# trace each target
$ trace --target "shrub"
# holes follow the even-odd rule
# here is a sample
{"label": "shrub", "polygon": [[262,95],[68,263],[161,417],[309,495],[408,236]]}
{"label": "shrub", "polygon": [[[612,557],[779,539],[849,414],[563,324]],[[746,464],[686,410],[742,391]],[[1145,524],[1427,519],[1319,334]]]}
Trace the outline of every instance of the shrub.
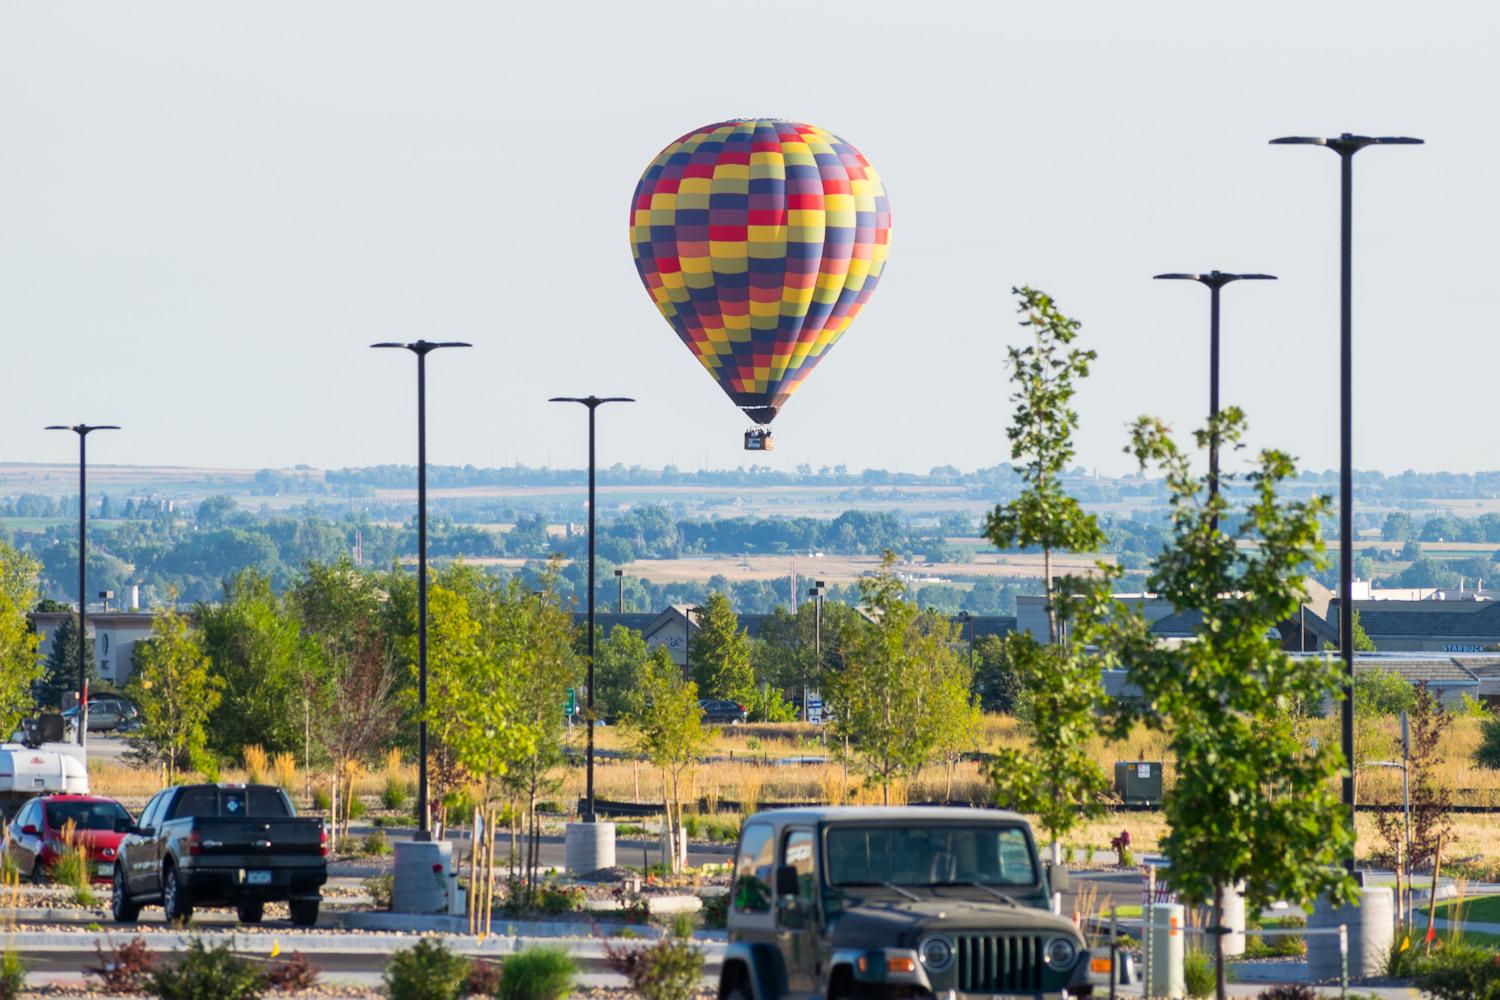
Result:
{"label": "shrub", "polygon": [[424,938],[411,948],[396,952],[390,960],[382,977],[391,1000],[456,1000],[463,996],[470,969],[470,960],[451,951],[437,938]]}
{"label": "shrub", "polygon": [[1318,1000],[1320,995],[1317,990],[1306,984],[1296,983],[1294,984],[1278,984],[1260,992],[1257,996],[1257,1000]]}
{"label": "shrub", "polygon": [[465,986],[466,994],[470,996],[498,996],[502,980],[501,967],[496,963],[473,959]]}
{"label": "shrub", "polygon": [[246,774],[246,781],[250,784],[264,784],[268,775],[269,767],[269,758],[264,748],[258,744],[252,744],[243,748],[243,757]]}
{"label": "shrub", "polygon": [[91,890],[90,865],[87,847],[77,838],[75,825],[70,820],[60,832],[62,848],[50,871],[51,878],[59,884],[72,889],[71,897],[75,903],[84,906],[94,906],[97,901]]}
{"label": "shrub", "polygon": [[611,895],[617,904],[620,917],[629,923],[643,923],[649,920],[650,916],[649,904],[644,895],[622,884],[611,890]]}
{"label": "shrub", "polygon": [[1419,990],[1439,1000],[1500,1000],[1500,967],[1496,963],[1493,951],[1459,941],[1453,941],[1417,962],[1414,980]]}
{"label": "shrub", "polygon": [[272,769],[275,779],[275,783],[289,796],[293,795],[297,785],[297,769],[295,756],[288,752],[279,752],[272,758]]}
{"label": "shrub", "polygon": [[1193,947],[1187,951],[1184,957],[1184,984],[1187,995],[1194,998],[1208,997],[1216,992],[1216,975],[1214,963],[1207,952]]}
{"label": "shrub", "polygon": [[392,850],[390,843],[383,830],[376,830],[362,837],[360,847],[360,853],[366,856],[377,857],[389,855]]}
{"label": "shrub", "polygon": [[318,983],[320,970],[301,952],[293,952],[287,960],[270,964],[263,977],[266,985],[273,990],[290,992],[313,989]]}
{"label": "shrub", "polygon": [[365,879],[363,883],[364,887],[371,898],[373,905],[379,910],[390,910],[393,902],[394,878],[393,874],[382,874]]}
{"label": "shrub", "polygon": [[0,955],[0,1000],[15,1000],[19,997],[24,984],[26,972],[26,963],[19,953],[8,947]]}
{"label": "shrub", "polygon": [[0,884],[11,886],[17,884],[20,879],[19,870],[15,862],[8,853],[2,853],[0,857]]}
{"label": "shrub", "polygon": [[446,812],[448,826],[455,827],[472,823],[477,804],[475,797],[468,789],[454,789],[446,793],[441,800]]}
{"label": "shrub", "polygon": [[543,914],[555,916],[583,909],[587,896],[586,891],[580,886],[548,884],[542,887],[538,901],[538,907]]}
{"label": "shrub", "polygon": [[498,992],[492,994],[506,1000],[561,1000],[569,994],[578,970],[574,958],[558,948],[540,947],[506,957],[503,961]]}
{"label": "shrub", "polygon": [[358,795],[354,795],[349,798],[347,805],[348,819],[360,819],[366,816],[368,811],[366,805]]}
{"label": "shrub", "polygon": [[645,1000],[689,1000],[696,992],[703,973],[704,953],[685,939],[667,936],[650,945],[616,948],[606,941],[604,947],[606,965],[626,978],[632,988]]}
{"label": "shrub", "polygon": [[329,790],[325,787],[318,787],[313,789],[312,794],[312,801],[315,810],[321,812],[328,812],[331,810],[332,800]]}
{"label": "shrub", "polygon": [[692,937],[695,922],[693,916],[689,913],[680,911],[672,915],[666,923],[669,933],[674,937],[686,940]]}
{"label": "shrub", "polygon": [[193,938],[177,965],[165,964],[156,970],[151,979],[151,989],[162,1000],[257,1000],[262,994],[263,986],[260,974],[251,962],[234,954],[226,941],[212,948],[205,947],[201,939]]}
{"label": "shrub", "polygon": [[107,954],[96,940],[96,951],[99,961],[99,966],[84,969],[85,974],[98,976],[106,990],[117,993],[140,993],[148,990],[156,965],[156,956],[142,937],[135,937],[128,943],[114,946]]}
{"label": "shrub", "polygon": [[408,787],[398,774],[388,771],[385,778],[384,788],[381,793],[381,801],[384,808],[388,810],[399,810],[405,807],[409,799]]}
{"label": "shrub", "polygon": [[730,898],[728,893],[702,897],[702,906],[700,913],[703,927],[711,929],[724,929],[727,925],[727,915]]}

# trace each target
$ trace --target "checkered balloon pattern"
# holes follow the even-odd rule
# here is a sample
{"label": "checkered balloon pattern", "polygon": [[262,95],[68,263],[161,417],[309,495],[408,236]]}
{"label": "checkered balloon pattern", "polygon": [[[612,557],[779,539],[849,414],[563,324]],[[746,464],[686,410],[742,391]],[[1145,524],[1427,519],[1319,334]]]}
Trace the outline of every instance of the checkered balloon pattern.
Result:
{"label": "checkered balloon pattern", "polygon": [[773,119],[737,119],[704,126],[674,141],[653,159],[636,186],[631,211],[631,245],[638,272],[662,315],[734,402],[755,421],[767,425],[858,314],[873,291],[886,261],[891,223],[889,200],[878,174],[856,147],[813,125]]}

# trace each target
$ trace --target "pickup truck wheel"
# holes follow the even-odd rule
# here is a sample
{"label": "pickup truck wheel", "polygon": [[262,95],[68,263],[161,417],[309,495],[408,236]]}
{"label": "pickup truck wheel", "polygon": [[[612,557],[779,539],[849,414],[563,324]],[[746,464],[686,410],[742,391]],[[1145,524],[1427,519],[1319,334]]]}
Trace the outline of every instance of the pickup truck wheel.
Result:
{"label": "pickup truck wheel", "polygon": [[290,920],[295,926],[308,927],[315,925],[317,920],[320,904],[320,899],[294,899],[289,901]]}
{"label": "pickup truck wheel", "polygon": [[240,922],[247,924],[256,924],[262,921],[264,913],[264,903],[259,901],[240,903],[237,907],[237,915]]}
{"label": "pickup truck wheel", "polygon": [[131,901],[125,881],[125,876],[117,865],[112,882],[111,907],[112,916],[115,921],[121,923],[134,923],[138,918],[140,907]]}
{"label": "pickup truck wheel", "polygon": [[45,867],[39,857],[35,858],[33,864],[30,875],[30,880],[33,885],[39,886],[45,884],[46,880],[46,876]]}
{"label": "pickup truck wheel", "polygon": [[178,874],[173,866],[168,866],[163,876],[163,905],[166,921],[170,924],[181,922],[185,923],[191,919],[193,909],[191,899],[187,892],[180,884]]}

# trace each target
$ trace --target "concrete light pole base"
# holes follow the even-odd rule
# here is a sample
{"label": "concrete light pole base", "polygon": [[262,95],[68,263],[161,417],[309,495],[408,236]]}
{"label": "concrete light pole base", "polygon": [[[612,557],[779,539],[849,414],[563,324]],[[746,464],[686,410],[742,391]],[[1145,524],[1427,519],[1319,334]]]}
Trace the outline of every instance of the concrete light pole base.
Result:
{"label": "concrete light pole base", "polygon": [[[1394,893],[1389,886],[1359,888],[1353,904],[1337,908],[1331,907],[1326,898],[1319,898],[1308,922],[1309,928],[1337,928],[1341,923],[1347,926],[1348,954],[1348,973],[1350,980],[1383,975],[1394,939]],[[1338,934],[1308,935],[1307,948],[1309,978],[1315,981],[1336,981],[1340,975],[1340,952]]]}
{"label": "concrete light pole base", "polygon": [[395,854],[392,912],[426,914],[446,912],[448,908],[449,874],[452,868],[452,844],[446,841],[398,841],[394,844]]}
{"label": "concrete light pole base", "polygon": [[565,825],[565,870],[572,873],[585,873],[616,866],[616,824],[612,822],[575,822]]}

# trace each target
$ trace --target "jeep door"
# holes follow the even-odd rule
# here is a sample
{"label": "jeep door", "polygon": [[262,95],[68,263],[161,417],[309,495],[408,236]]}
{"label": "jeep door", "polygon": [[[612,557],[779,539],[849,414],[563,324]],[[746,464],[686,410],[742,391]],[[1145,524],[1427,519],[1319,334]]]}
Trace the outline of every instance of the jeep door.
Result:
{"label": "jeep door", "polygon": [[778,895],[775,905],[777,945],[781,952],[787,976],[787,990],[790,995],[810,996],[821,993],[820,982],[821,965],[819,931],[820,925],[816,838],[814,829],[792,827],[784,831],[778,851],[778,864],[795,870],[797,887],[795,893],[789,896]]}

